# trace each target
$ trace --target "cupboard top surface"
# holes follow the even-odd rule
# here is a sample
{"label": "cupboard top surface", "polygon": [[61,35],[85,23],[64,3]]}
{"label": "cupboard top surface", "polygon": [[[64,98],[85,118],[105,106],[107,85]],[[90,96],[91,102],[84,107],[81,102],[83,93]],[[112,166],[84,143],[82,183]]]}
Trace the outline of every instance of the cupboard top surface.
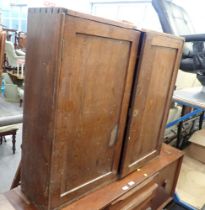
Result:
{"label": "cupboard top surface", "polygon": [[84,19],[93,20],[91,21],[99,22],[116,26],[123,28],[132,29],[137,29],[137,27],[131,23],[125,22],[121,21],[123,22],[108,19],[91,15],[67,9],[68,8],[63,8],[59,7],[55,8],[51,7],[43,7],[41,8],[29,8],[29,13],[38,13],[57,14],[61,14],[73,16],[78,17]]}

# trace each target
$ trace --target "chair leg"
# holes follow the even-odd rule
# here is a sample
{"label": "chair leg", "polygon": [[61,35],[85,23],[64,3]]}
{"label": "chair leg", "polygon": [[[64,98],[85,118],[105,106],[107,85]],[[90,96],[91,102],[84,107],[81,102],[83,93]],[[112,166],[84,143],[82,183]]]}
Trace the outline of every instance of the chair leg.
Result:
{"label": "chair leg", "polygon": [[6,139],[5,135],[4,137],[3,135],[2,140],[4,140],[4,142],[7,142]]}
{"label": "chair leg", "polygon": [[16,149],[15,145],[16,141],[16,133],[12,135],[12,143],[13,145],[12,146],[13,154],[15,154]]}
{"label": "chair leg", "polygon": [[0,138],[0,146],[2,143],[2,135]]}
{"label": "chair leg", "polygon": [[20,103],[19,106],[22,107],[23,101],[23,99],[20,99]]}

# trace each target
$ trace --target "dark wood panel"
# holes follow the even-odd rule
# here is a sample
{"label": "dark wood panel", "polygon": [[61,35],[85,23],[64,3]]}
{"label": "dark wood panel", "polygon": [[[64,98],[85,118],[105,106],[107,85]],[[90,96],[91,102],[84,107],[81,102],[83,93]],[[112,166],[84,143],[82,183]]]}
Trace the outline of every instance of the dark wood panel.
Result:
{"label": "dark wood panel", "polygon": [[155,33],[145,33],[144,38],[144,44],[141,50],[141,57],[139,63],[137,77],[133,95],[132,103],[130,108],[131,112],[128,123],[128,130],[126,136],[123,156],[122,173],[123,176],[131,172],[141,166],[145,162],[159,154],[160,149],[163,137],[163,134],[173,91],[181,53],[182,46],[183,42],[180,40]]}
{"label": "dark wood panel", "polygon": [[[71,43],[77,47],[72,52],[72,54],[67,54],[65,60],[65,66],[69,66],[67,71],[62,72],[61,76],[65,83],[61,82],[59,90],[59,101],[57,113],[57,125],[58,133],[64,132],[64,135],[56,136],[59,142],[64,137],[65,145],[64,151],[65,157],[63,166],[62,189],[62,194],[91,180],[104,175],[108,175],[112,172],[113,154],[118,132],[120,111],[125,81],[127,64],[130,48],[130,43],[125,41],[120,41],[107,38],[77,34],[76,40]],[[84,168],[84,176],[79,176],[83,166]],[[79,58],[78,62],[72,59],[73,55]],[[68,44],[68,50],[64,50],[69,52],[69,47],[73,47]]]}

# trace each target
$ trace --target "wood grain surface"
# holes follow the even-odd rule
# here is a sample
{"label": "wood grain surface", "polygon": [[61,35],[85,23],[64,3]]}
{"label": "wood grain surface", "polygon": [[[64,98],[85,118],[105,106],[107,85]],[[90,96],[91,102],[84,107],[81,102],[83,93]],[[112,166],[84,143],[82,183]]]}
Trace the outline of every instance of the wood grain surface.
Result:
{"label": "wood grain surface", "polygon": [[119,26],[103,19],[87,18],[80,14],[70,15],[62,9],[30,9],[28,20],[28,42],[26,62],[27,69],[26,74],[24,113],[22,170],[22,189],[32,202],[44,210],[56,208],[66,202],[70,202],[96,188],[114,181],[117,177],[122,144],[135,66],[140,32],[135,30],[124,24]]}
{"label": "wood grain surface", "polygon": [[183,44],[183,40],[168,36],[165,34],[161,34],[148,31],[144,33],[142,49],[140,51],[140,59],[138,63],[137,74],[134,89],[132,96],[132,102],[130,106],[131,112],[128,121],[128,127],[125,141],[122,166],[122,177],[133,171],[148,160],[159,154],[161,145],[163,141],[164,130],[166,125],[169,110],[179,65]]}

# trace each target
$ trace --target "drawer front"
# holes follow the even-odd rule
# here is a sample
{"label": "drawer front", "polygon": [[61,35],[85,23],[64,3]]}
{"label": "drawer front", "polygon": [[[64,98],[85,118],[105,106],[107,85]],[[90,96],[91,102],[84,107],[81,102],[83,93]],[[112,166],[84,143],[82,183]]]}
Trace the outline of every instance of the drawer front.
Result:
{"label": "drawer front", "polygon": [[171,196],[172,196],[175,190],[176,185],[179,173],[179,170],[181,166],[181,159],[180,159],[169,165],[160,171],[159,175],[155,178],[155,180],[161,188],[163,188],[166,192],[167,193]]}
{"label": "drawer front", "polygon": [[182,159],[179,159],[174,162],[170,164],[161,170],[160,170],[158,175],[154,179],[158,186],[156,193],[156,196],[152,199],[151,204],[151,209],[161,209],[170,202],[175,191],[175,189],[181,165]]}
{"label": "drawer front", "polygon": [[160,209],[166,205],[172,198],[176,185],[182,160],[182,157],[174,162],[168,165],[157,173],[150,181],[144,181],[144,185],[143,183],[141,183],[142,187],[140,188],[135,187],[135,188],[125,194],[108,206],[105,210],[153,210]]}
{"label": "drawer front", "polygon": [[151,203],[152,197],[153,199],[156,194],[156,192],[158,185],[158,184],[157,184],[153,182],[150,183],[142,188],[142,189],[136,191],[135,189],[127,193],[123,196],[122,196],[107,207],[106,210],[138,210],[143,209],[143,210],[149,207]]}

